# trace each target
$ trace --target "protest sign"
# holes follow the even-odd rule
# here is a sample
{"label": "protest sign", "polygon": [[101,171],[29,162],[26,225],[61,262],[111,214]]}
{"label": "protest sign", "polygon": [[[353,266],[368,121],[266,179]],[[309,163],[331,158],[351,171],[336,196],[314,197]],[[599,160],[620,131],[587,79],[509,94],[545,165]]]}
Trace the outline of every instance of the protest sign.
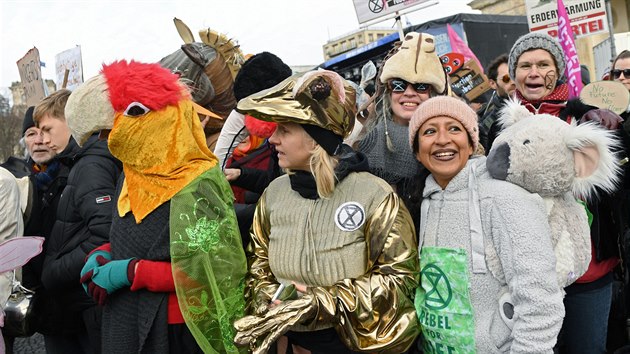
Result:
{"label": "protest sign", "polygon": [[55,56],[56,63],[55,68],[58,87],[63,87],[64,78],[66,74],[66,70],[68,70],[66,84],[65,88],[72,90],[80,85],[83,81],[83,80],[81,49],[80,45],[76,47],[62,52]]}
{"label": "protest sign", "polygon": [[[564,3],[566,12],[569,18],[572,32],[576,37],[580,37],[594,34],[603,33],[608,34],[608,24],[606,16],[606,11],[605,0],[565,0]],[[542,31],[554,37],[558,37],[558,21],[559,17],[557,9],[557,1],[525,0],[527,17],[530,32]]]}
{"label": "protest sign", "polygon": [[44,85],[44,81],[41,75],[40,58],[39,53],[36,47],[30,49],[24,57],[17,61],[17,64],[20,75],[22,85],[24,90],[25,100],[25,104],[28,106],[33,106],[46,97]]}
{"label": "protest sign", "polygon": [[618,114],[624,112],[628,107],[630,103],[630,93],[622,83],[614,81],[596,81],[584,86],[580,94],[580,99],[586,104],[594,106],[603,109],[608,109]]}
{"label": "protest sign", "polygon": [[482,71],[477,63],[474,59],[466,62],[462,68],[450,76],[450,79],[452,87],[460,89],[461,91],[470,102],[490,89],[489,81]]}
{"label": "protest sign", "polygon": [[354,6],[358,21],[361,24],[373,20],[386,17],[388,15],[392,15],[408,8],[428,2],[430,0],[353,0]]}

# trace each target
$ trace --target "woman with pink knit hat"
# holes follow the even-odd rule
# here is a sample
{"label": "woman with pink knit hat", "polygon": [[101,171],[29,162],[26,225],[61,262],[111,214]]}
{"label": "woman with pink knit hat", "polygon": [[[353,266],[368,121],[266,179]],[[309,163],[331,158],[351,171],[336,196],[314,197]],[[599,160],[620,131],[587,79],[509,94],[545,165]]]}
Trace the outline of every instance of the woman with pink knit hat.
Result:
{"label": "woman with pink knit hat", "polygon": [[420,345],[425,352],[472,353],[551,353],[561,326],[564,313],[561,291],[557,283],[553,250],[544,204],[542,198],[508,182],[492,179],[486,168],[486,157],[473,154],[479,142],[478,126],[475,112],[463,102],[455,98],[445,96],[432,98],[423,103],[413,115],[409,124],[409,142],[415,157],[432,173],[426,180],[421,208],[421,225],[419,229],[420,263],[420,286],[416,291],[415,303],[422,334]]}

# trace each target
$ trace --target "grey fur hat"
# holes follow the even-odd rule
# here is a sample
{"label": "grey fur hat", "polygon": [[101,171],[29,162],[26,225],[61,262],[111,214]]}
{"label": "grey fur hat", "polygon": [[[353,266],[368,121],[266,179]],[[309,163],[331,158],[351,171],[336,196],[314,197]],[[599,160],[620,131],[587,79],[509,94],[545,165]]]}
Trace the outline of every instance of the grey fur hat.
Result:
{"label": "grey fur hat", "polygon": [[516,65],[520,56],[525,52],[530,50],[541,49],[545,50],[550,53],[555,60],[557,66],[559,79],[564,77],[565,67],[566,65],[563,51],[558,41],[554,38],[544,33],[536,32],[532,32],[527,34],[526,34],[517,39],[509,53],[508,65],[510,77],[515,80]]}

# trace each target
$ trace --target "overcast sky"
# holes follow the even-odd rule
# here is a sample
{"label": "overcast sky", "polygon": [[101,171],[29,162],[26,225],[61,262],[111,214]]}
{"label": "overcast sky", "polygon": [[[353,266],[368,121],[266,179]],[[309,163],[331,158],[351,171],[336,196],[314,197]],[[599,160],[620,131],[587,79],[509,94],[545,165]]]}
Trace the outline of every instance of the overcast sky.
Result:
{"label": "overcast sky", "polygon": [[[0,82],[0,93],[6,94],[6,89],[12,82],[20,80],[16,62],[34,46],[38,48],[41,60],[46,63],[46,68],[42,68],[43,78],[55,80],[55,55],[80,44],[82,52],[84,77],[88,79],[98,73],[102,63],[109,63],[117,59],[132,59],[148,62],[154,62],[178,49],[183,44],[171,20],[176,17],[184,21],[199,41],[198,31],[208,27],[224,33],[238,41],[244,53],[255,53],[269,51],[277,55],[290,65],[316,65],[323,62],[322,46],[327,40],[355,30],[359,27],[352,0],[126,0],[120,1],[84,0],[0,0],[0,57],[1,61]],[[466,4],[471,0],[440,0],[439,4],[406,15],[403,19],[415,24],[464,12],[473,12]],[[394,27],[394,19],[377,24],[378,27]]]}

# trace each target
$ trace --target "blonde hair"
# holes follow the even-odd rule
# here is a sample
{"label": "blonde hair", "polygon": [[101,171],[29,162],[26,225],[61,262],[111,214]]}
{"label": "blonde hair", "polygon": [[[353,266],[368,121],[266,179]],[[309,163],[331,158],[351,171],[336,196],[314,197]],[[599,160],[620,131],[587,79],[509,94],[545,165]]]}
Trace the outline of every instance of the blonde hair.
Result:
{"label": "blonde hair", "polygon": [[65,114],[64,112],[67,101],[72,91],[65,89],[60,89],[42,100],[39,104],[36,105],[33,115],[33,121],[37,124],[42,117],[46,115],[65,121]]}
{"label": "blonde hair", "polygon": [[[336,176],[334,170],[338,163],[338,159],[330,155],[302,128],[303,135],[304,133],[305,142],[312,142],[315,146],[310,152],[311,156],[309,162],[310,173],[314,176],[316,184],[318,195],[321,198],[326,198],[332,195],[336,182]],[[294,174],[292,170],[288,169],[284,172],[288,174]]]}
{"label": "blonde hair", "polygon": [[310,168],[315,180],[318,194],[321,198],[325,198],[331,196],[334,190],[336,181],[336,176],[334,170],[338,163],[338,159],[328,154],[320,145],[316,145],[314,149],[311,151]]}

